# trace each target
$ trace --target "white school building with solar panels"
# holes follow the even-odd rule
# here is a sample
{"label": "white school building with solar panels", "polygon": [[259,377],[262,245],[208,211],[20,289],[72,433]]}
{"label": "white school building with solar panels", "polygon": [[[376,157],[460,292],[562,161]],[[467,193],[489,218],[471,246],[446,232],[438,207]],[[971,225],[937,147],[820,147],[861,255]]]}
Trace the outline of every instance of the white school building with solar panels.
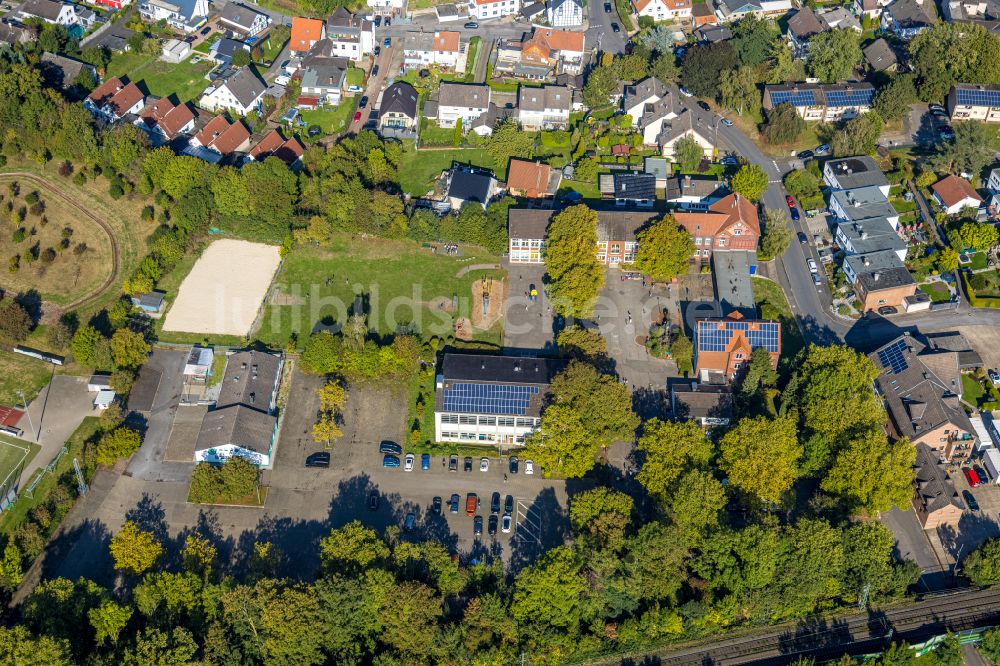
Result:
{"label": "white school building with solar panels", "polygon": [[538,428],[549,385],[555,375],[565,367],[565,362],[558,359],[467,354],[444,354],[436,381],[435,404],[435,441],[500,446],[522,446],[527,436]]}

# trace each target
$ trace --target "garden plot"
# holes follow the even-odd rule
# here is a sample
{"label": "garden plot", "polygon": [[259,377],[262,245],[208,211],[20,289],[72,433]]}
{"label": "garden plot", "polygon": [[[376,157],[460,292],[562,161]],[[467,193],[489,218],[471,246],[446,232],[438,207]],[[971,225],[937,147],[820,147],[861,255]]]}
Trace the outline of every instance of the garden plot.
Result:
{"label": "garden plot", "polygon": [[207,247],[181,285],[177,296],[165,319],[163,331],[244,336],[249,334],[280,262],[279,248],[272,246],[244,241],[225,239],[216,241]]}

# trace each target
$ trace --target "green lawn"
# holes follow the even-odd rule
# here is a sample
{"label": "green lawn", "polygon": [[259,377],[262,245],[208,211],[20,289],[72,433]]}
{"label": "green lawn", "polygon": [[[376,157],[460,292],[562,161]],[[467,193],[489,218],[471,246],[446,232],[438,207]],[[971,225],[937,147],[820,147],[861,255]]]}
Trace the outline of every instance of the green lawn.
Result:
{"label": "green lawn", "polygon": [[464,81],[470,83],[474,82],[476,68],[476,64],[480,51],[480,46],[482,41],[480,37],[474,36],[469,41]]}
{"label": "green lawn", "polygon": [[144,54],[122,53],[114,56],[108,66],[108,76],[118,76],[127,75],[132,82],[144,82],[150,94],[160,97],[175,94],[181,103],[197,99],[209,84],[205,76],[214,66],[214,62],[203,60],[196,64],[191,64],[190,59],[178,64],[168,63]]}
{"label": "green lawn", "polygon": [[354,85],[363,86],[365,78],[365,71],[360,68],[351,66],[346,73],[345,84],[348,86]]}
{"label": "green lawn", "polygon": [[927,294],[933,303],[938,303],[949,302],[951,298],[950,292],[946,286],[940,282],[935,282],[927,284],[923,284],[919,286],[920,290]]}
{"label": "green lawn", "polygon": [[[493,169],[493,160],[485,149],[460,149],[417,151],[412,148],[412,142],[407,142],[407,148],[404,152],[399,165],[400,188],[406,193],[416,196],[424,195],[432,188],[435,180],[443,170],[449,169],[454,161]],[[499,180],[505,178],[505,172],[494,173]]]}
{"label": "green lawn", "polygon": [[456,128],[442,128],[435,122],[427,118],[421,118],[420,137],[421,146],[452,146],[454,143]]}
{"label": "green lawn", "polygon": [[18,391],[22,391],[24,395],[24,401],[29,403],[50,380],[52,375],[53,366],[43,361],[11,352],[5,351],[0,351],[0,405],[14,406],[23,404]]}
{"label": "green lawn", "polygon": [[601,199],[600,190],[595,182],[588,182],[565,179],[560,182],[559,195],[562,196],[567,192],[577,192],[581,194],[584,199]]}
{"label": "green lawn", "polygon": [[781,355],[783,363],[792,360],[804,346],[805,342],[794,318],[786,296],[780,286],[776,282],[760,277],[752,277],[752,285],[755,301],[759,307],[766,303],[774,308],[778,314],[778,319],[782,325]]}
{"label": "green lawn", "polygon": [[300,115],[307,124],[320,126],[325,134],[334,134],[347,128],[351,121],[358,101],[358,97],[345,97],[340,104],[334,107],[326,107],[314,110],[303,110]]}
{"label": "green lawn", "polygon": [[23,469],[37,454],[42,447],[34,443],[0,435],[0,488],[7,489],[13,486],[6,483],[12,472]]}
{"label": "green lawn", "polygon": [[986,395],[982,382],[977,380],[972,376],[968,374],[961,374],[962,390],[962,398],[970,404],[978,407],[981,401]]}
{"label": "green lawn", "polygon": [[982,252],[975,252],[971,257],[971,263],[967,266],[974,271],[983,269],[987,267],[987,256]]}
{"label": "green lawn", "polygon": [[[413,241],[370,238],[361,243],[347,234],[336,236],[328,248],[309,247],[296,249],[286,257],[276,282],[280,286],[281,304],[269,303],[266,307],[258,336],[261,341],[279,348],[284,347],[293,331],[298,331],[300,347],[316,323],[327,318],[342,322],[357,293],[369,294],[369,326],[372,331],[384,334],[392,333],[399,324],[412,323],[421,336],[445,335],[452,330],[453,315],[468,316],[472,305],[472,284],[485,275],[500,279],[505,275],[501,270],[472,271],[460,278],[455,275],[463,266],[497,263],[498,257],[472,247],[463,246],[463,255],[458,257],[435,254]],[[456,295],[460,301],[457,312],[449,312],[438,307],[440,299],[450,305]],[[483,331],[483,338],[492,340],[497,336],[492,331]]]}

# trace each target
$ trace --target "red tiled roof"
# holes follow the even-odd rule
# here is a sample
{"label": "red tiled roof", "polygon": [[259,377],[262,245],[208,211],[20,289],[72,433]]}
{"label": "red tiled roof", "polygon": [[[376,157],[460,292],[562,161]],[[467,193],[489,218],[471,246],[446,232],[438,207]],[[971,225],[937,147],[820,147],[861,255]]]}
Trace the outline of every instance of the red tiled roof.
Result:
{"label": "red tiled roof", "polygon": [[507,181],[508,189],[523,192],[526,196],[535,197],[548,193],[548,186],[551,169],[548,164],[512,159],[509,166]]}
{"label": "red tiled roof", "polygon": [[186,104],[176,105],[165,96],[153,104],[149,105],[141,112],[140,117],[149,127],[159,126],[167,138],[172,139],[186,125],[194,118],[194,114]]}
{"label": "red tiled roof", "polygon": [[273,156],[283,160],[286,164],[291,165],[304,155],[305,148],[295,135],[285,141],[278,149],[274,151]]}
{"label": "red tiled roof", "polygon": [[969,182],[954,175],[950,175],[931,186],[934,192],[946,207],[950,207],[958,203],[967,197],[972,198],[980,202],[984,201],[973,188]]}
{"label": "red tiled roof", "polygon": [[88,97],[96,106],[101,107],[125,85],[119,77],[112,77],[93,90]]}
{"label": "red tiled roof", "polygon": [[24,411],[8,406],[0,406],[0,425],[11,427],[17,426],[17,424],[24,415]]}
{"label": "red tiled roof", "polygon": [[290,50],[295,51],[308,51],[315,42],[320,40],[323,36],[324,24],[323,20],[298,17],[292,19],[291,35],[289,45]]}
{"label": "red tiled roof", "polygon": [[250,132],[240,120],[231,125],[220,135],[212,142],[211,147],[221,154],[226,155],[232,153],[250,139]]}
{"label": "red tiled roof", "polygon": [[229,127],[230,123],[228,119],[223,115],[217,115],[208,122],[201,132],[194,137],[202,146],[208,147],[214,141],[216,137],[222,134]]}
{"label": "red tiled roof", "polygon": [[271,154],[281,146],[285,141],[277,129],[274,129],[258,142],[249,152],[250,157],[254,159],[261,159]]}
{"label": "red tiled roof", "polygon": [[446,31],[438,31],[434,33],[433,50],[439,52],[455,52],[459,51],[460,45],[460,35],[458,32]]}
{"label": "red tiled roof", "polygon": [[129,82],[109,99],[107,103],[116,116],[122,116],[131,108],[143,99],[144,95],[138,87],[133,83]]}

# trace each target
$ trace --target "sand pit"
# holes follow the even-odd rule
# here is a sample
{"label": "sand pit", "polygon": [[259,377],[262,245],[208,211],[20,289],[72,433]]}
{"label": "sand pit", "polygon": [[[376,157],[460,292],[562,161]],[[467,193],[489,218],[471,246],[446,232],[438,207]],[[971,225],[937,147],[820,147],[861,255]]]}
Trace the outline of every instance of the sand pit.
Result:
{"label": "sand pit", "polygon": [[223,239],[214,242],[206,248],[182,284],[164,322],[163,331],[244,336],[250,332],[280,262],[279,247],[237,240]]}

